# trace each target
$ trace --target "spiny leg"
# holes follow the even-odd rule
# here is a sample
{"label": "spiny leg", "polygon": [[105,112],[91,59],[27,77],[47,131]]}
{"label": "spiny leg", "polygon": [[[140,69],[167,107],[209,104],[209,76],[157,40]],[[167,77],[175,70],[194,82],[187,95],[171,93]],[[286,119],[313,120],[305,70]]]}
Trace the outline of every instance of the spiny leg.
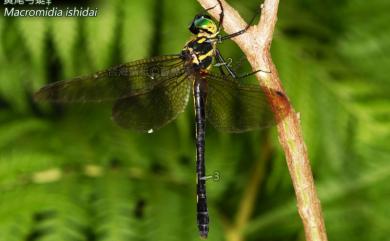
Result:
{"label": "spiny leg", "polygon": [[228,64],[220,53],[218,49],[215,50],[216,57],[217,63],[218,61],[218,66],[223,75],[226,75],[222,68],[225,67],[225,68],[231,77],[236,78],[237,74],[236,75],[235,71],[230,68],[229,63]]}
{"label": "spiny leg", "polygon": [[224,73],[222,74],[225,75],[225,74],[221,69],[222,67],[226,67],[225,68],[231,77],[235,79],[240,79],[245,78],[249,76],[253,75],[259,72],[271,73],[269,71],[259,70],[254,71],[249,73],[244,74],[239,76],[230,66],[225,60],[221,54],[220,53],[218,49],[216,49],[216,58],[219,64],[218,67],[220,67],[220,71]]}
{"label": "spiny leg", "polygon": [[203,10],[203,12],[202,10],[200,14],[199,12],[196,16],[197,16],[201,14],[209,14],[207,12],[210,10],[214,9],[217,5],[215,5],[213,6],[208,8]]}
{"label": "spiny leg", "polygon": [[256,18],[260,13],[259,10],[252,18],[248,25],[243,29],[237,32],[227,35],[224,36],[218,35],[218,37],[217,37],[219,42],[223,42],[224,41],[235,37],[245,33],[250,27],[253,23]]}
{"label": "spiny leg", "polygon": [[219,20],[218,28],[218,32],[220,32],[222,28],[224,17],[224,10],[221,0],[217,0],[219,4],[220,8],[221,11],[219,15],[220,15]]}
{"label": "spiny leg", "polygon": [[218,68],[222,76],[226,76],[226,74],[223,69],[222,67],[223,63],[219,63],[219,62],[213,66],[219,67]]}
{"label": "spiny leg", "polygon": [[210,10],[214,9],[217,5],[214,6],[209,8],[208,8],[202,11],[202,13],[206,13]]}

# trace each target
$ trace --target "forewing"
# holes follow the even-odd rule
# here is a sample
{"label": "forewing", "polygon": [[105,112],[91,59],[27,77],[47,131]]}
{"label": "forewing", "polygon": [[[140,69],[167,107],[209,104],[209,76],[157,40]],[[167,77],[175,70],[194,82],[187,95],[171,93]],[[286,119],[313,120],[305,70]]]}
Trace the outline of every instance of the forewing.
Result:
{"label": "forewing", "polygon": [[[271,108],[261,87],[257,85],[245,84],[241,84],[236,80],[228,76],[221,76],[215,73],[207,75],[208,87],[208,91],[206,107],[206,116],[209,122],[218,130],[226,132],[244,132],[270,126],[276,123],[275,122]],[[286,97],[282,94],[270,89],[269,88],[270,94],[275,94],[276,98],[280,98],[280,103],[284,105],[279,111],[287,111],[288,106]]]}
{"label": "forewing", "polygon": [[34,96],[36,100],[41,100],[53,102],[97,102],[114,100],[140,94],[145,93],[151,90],[160,83],[175,76],[180,76],[184,73],[183,60],[178,56],[162,56],[141,60],[135,61],[120,65],[111,68],[91,75],[79,77],[69,80],[55,82],[45,86],[36,92]]}
{"label": "forewing", "polygon": [[122,127],[132,129],[137,131],[146,132],[154,131],[164,126],[176,118],[180,113],[184,111],[187,105],[191,88],[191,82],[185,74],[177,78],[170,79],[154,87],[151,91],[137,95],[119,99],[115,103],[112,112],[113,120]]}

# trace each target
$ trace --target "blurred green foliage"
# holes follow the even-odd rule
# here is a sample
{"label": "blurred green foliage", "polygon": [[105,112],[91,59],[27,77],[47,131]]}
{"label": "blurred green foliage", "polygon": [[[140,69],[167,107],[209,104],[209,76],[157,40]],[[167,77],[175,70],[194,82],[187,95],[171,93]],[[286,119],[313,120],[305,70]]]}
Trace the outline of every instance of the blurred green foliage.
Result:
{"label": "blurred green foliage", "polygon": [[[202,10],[196,1],[113,0],[99,5],[98,18],[0,18],[0,241],[40,240],[44,241],[89,240],[113,241],[132,240],[198,240],[195,212],[194,132],[192,106],[172,124],[153,134],[143,135],[120,129],[110,121],[110,107],[103,105],[41,105],[32,101],[32,93],[46,83],[92,72],[116,64],[154,55],[178,53],[190,35],[187,28],[192,16]],[[389,240],[390,220],[390,81],[388,75],[390,63],[390,2],[386,0],[345,0],[341,1],[319,0],[297,0],[293,1],[281,1],[278,21],[272,48],[273,56],[290,99],[301,116],[303,130],[323,208],[329,240],[368,241]],[[304,240],[304,233],[295,205],[295,198],[283,153],[278,143],[275,128],[244,134],[226,135],[209,128],[207,134],[206,158],[208,172],[220,171],[221,181],[207,183],[211,215],[210,240],[234,240],[227,234],[237,234],[245,240]],[[252,17],[259,4],[258,0],[230,1],[248,21]],[[243,200],[252,197],[254,206],[249,219],[244,222],[241,232],[237,232],[236,217],[242,212]],[[221,46],[222,53],[236,62],[244,56],[231,41]],[[246,194],[245,189],[254,185],[257,193]]]}

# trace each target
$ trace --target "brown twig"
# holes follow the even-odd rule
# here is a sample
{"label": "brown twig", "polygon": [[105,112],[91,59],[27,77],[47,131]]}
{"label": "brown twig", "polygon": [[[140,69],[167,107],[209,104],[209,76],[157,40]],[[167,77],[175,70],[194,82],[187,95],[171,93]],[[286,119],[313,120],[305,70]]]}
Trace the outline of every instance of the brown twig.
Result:
{"label": "brown twig", "polygon": [[[281,103],[280,96],[271,94],[270,89],[285,95],[279,76],[270,54],[270,50],[274,29],[276,23],[279,0],[265,0],[262,9],[262,13],[258,24],[250,27],[246,33],[238,36],[233,39],[242,50],[254,70],[267,70],[271,73],[258,72],[257,77],[261,85],[266,93],[278,123],[277,125],[279,141],[284,149],[288,167],[294,187],[297,199],[298,211],[303,222],[307,241],[326,241],[327,237],[319,200],[317,196],[309,160],[300,125],[300,118],[288,101],[287,102],[289,113],[281,113],[281,110],[286,109],[286,106],[282,107],[279,105],[287,103]],[[237,32],[243,29],[248,25],[245,22],[234,9],[223,0],[221,0],[224,8],[224,14],[225,16],[223,25],[225,32],[229,34]],[[205,9],[218,5],[217,0],[197,0]],[[220,9],[216,7],[208,11],[215,19],[219,18]]]}

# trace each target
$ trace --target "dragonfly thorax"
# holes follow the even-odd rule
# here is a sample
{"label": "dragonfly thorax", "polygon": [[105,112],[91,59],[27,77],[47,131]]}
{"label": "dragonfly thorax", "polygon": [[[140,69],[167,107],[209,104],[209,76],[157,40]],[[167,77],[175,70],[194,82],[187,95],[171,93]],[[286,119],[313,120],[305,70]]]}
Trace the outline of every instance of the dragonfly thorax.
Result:
{"label": "dragonfly thorax", "polygon": [[193,68],[198,71],[207,71],[211,68],[214,56],[215,56],[216,41],[205,36],[196,36],[186,44],[182,51],[182,56],[190,66],[189,67]]}

